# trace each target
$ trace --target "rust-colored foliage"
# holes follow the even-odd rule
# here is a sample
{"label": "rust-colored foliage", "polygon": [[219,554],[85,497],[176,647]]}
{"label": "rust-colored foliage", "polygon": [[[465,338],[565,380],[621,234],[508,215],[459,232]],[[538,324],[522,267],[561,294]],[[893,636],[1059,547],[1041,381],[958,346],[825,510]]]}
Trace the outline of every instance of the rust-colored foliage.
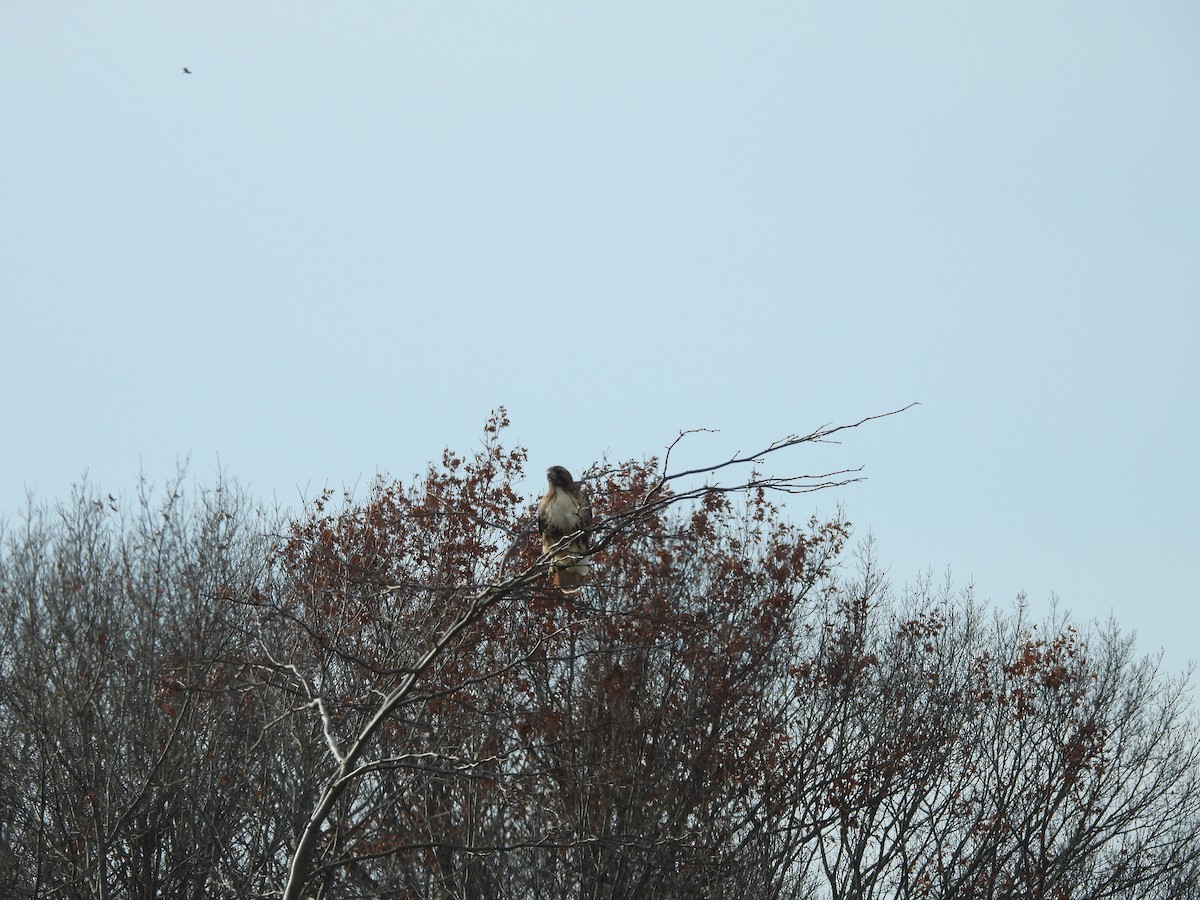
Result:
{"label": "rust-colored foliage", "polygon": [[[378,757],[413,756],[376,789],[388,795],[386,816],[370,816],[356,827],[369,847],[378,848],[398,834],[402,843],[441,846],[412,858],[444,877],[461,863],[444,847],[561,840],[580,883],[645,878],[704,882],[736,855],[740,835],[729,816],[753,795],[765,812],[779,813],[798,751],[786,726],[792,705],[778,702],[776,680],[802,643],[799,614],[850,534],[844,521],[789,526],[761,489],[742,500],[711,490],[677,511],[656,459],[588,469],[581,475],[601,531],[593,581],[578,596],[567,596],[542,579],[477,621],[426,671],[421,691],[386,724]],[[484,447],[469,459],[450,452],[412,484],[377,481],[365,501],[333,509],[328,494],[317,499],[306,518],[293,525],[277,557],[279,587],[271,602],[313,663],[304,667],[311,691],[324,697],[334,729],[349,735],[371,710],[369,699],[424,651],[463,608],[473,589],[534,564],[540,551],[532,525],[532,498],[517,495],[526,451],[503,449],[498,437],[507,421],[501,411],[488,422]],[[620,531],[603,533],[604,524],[632,516]],[[677,863],[663,869],[660,857],[669,851]]]}

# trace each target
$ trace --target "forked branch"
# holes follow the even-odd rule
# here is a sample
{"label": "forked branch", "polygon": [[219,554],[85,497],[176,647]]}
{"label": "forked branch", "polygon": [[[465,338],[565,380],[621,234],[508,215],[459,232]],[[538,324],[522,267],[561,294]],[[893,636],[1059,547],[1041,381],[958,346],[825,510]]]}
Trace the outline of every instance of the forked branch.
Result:
{"label": "forked branch", "polygon": [[[416,661],[404,669],[399,682],[383,699],[372,716],[344,750],[338,747],[319,697],[306,686],[310,701],[322,714],[323,728],[335,766],[296,844],[281,900],[298,900],[316,871],[314,861],[327,821],[337,801],[355,781],[377,768],[375,763],[361,760],[384,724],[400,704],[411,698],[418,680],[467,628],[471,627],[495,604],[517,595],[546,578],[554,552],[544,554],[521,571],[469,591],[455,591],[447,598],[448,604],[458,598],[464,601],[461,611]],[[783,438],[752,454],[737,454],[722,463],[671,473],[669,469],[670,452],[688,432],[683,432],[668,449],[661,476],[644,496],[632,506],[599,522],[591,529],[592,545],[578,555],[581,559],[592,556],[635,528],[640,522],[672,506],[693,500],[712,492],[739,493],[761,490],[797,494],[829,489],[862,480],[860,468],[844,469],[810,475],[760,476],[752,469],[749,478],[727,485],[712,482],[668,493],[663,489],[693,475],[711,475],[734,467],[759,464],[769,455],[804,444],[829,442],[833,435],[906,411],[916,403],[899,409],[867,417],[853,423],[816,429],[808,434]],[[504,557],[501,572],[516,552],[517,543],[527,537],[528,531],[520,532]],[[564,537],[558,544],[567,546],[578,534]]]}

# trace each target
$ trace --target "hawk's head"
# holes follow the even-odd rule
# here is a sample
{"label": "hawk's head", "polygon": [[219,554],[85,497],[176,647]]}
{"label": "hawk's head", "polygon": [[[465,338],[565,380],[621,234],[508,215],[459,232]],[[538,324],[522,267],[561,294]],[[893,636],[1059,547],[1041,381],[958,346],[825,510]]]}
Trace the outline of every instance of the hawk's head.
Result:
{"label": "hawk's head", "polygon": [[555,465],[547,469],[547,478],[549,483],[554,486],[560,488],[571,488],[575,485],[570,473],[565,467]]}

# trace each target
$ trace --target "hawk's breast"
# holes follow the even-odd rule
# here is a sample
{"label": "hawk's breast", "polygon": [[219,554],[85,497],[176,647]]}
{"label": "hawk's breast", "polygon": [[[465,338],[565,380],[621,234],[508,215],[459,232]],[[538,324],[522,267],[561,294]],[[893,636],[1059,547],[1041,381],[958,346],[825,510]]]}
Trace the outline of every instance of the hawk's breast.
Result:
{"label": "hawk's breast", "polygon": [[584,525],[580,511],[580,503],[565,490],[556,490],[550,501],[545,507],[545,518],[548,526],[562,534],[567,534],[580,530]]}

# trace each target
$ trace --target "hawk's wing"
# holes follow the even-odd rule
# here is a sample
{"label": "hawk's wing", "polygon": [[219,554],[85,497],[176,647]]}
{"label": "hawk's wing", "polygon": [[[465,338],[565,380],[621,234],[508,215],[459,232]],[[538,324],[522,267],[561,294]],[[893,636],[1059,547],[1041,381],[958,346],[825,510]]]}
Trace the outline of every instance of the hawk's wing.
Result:
{"label": "hawk's wing", "polygon": [[578,518],[579,522],[579,528],[585,531],[580,540],[584,548],[590,547],[590,538],[589,531],[593,522],[593,513],[590,499],[581,489],[579,496]]}
{"label": "hawk's wing", "polygon": [[562,535],[553,528],[553,519],[550,512],[549,495],[542,497],[538,504],[536,517],[538,532],[542,537],[551,541],[556,540]]}

